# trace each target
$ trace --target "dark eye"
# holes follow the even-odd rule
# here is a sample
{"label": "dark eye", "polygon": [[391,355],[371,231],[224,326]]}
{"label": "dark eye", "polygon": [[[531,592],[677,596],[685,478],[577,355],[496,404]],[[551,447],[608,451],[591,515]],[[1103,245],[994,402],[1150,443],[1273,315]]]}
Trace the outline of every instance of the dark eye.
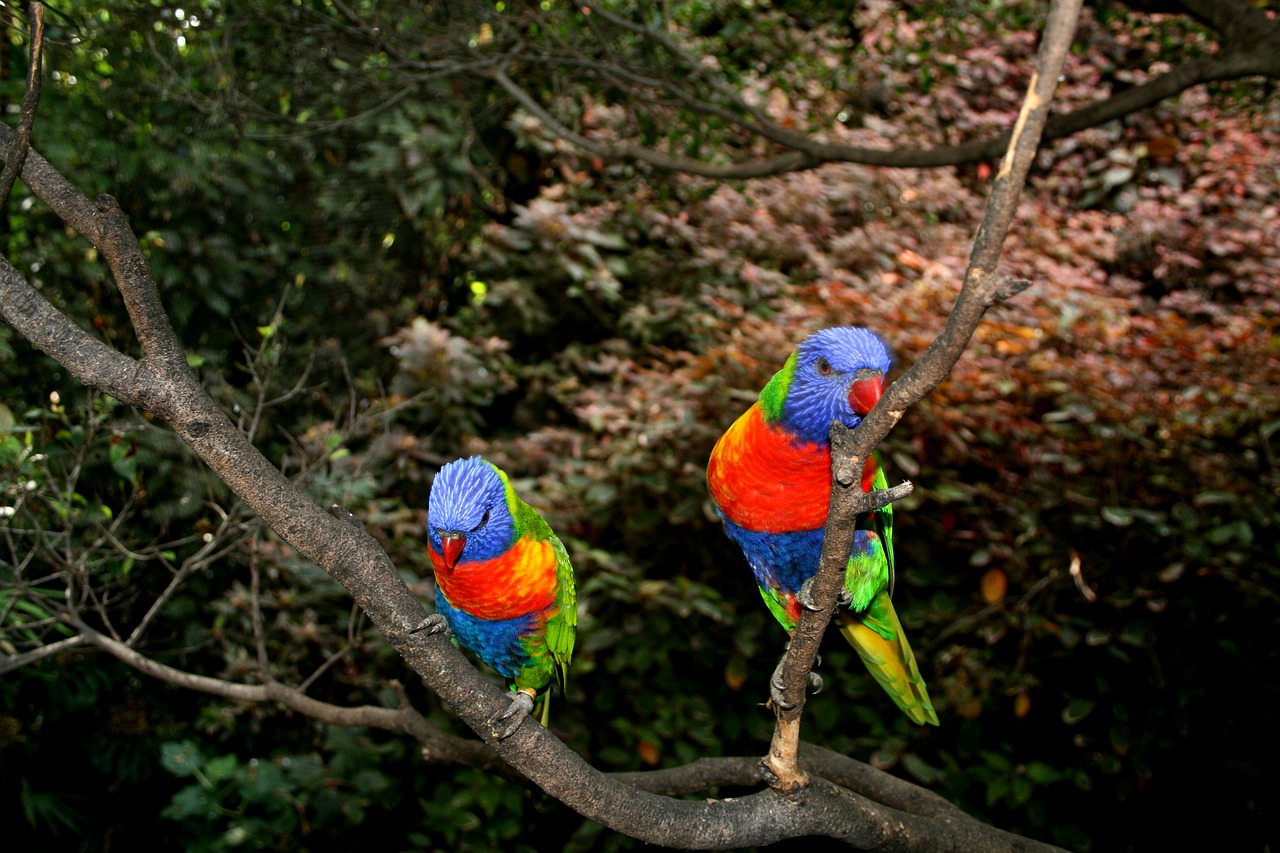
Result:
{"label": "dark eye", "polygon": [[488,510],[486,510],[479,523],[469,531],[474,533],[484,527],[489,522],[490,514]]}
{"label": "dark eye", "polygon": [[828,360],[824,357],[820,357],[816,360],[815,365],[816,369],[819,374],[824,376],[829,375],[832,371],[832,366]]}

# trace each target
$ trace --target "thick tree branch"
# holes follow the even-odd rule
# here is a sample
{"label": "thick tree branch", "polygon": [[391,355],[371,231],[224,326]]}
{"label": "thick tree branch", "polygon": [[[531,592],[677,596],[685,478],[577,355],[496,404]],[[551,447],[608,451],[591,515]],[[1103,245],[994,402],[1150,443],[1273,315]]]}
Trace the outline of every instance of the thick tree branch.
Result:
{"label": "thick tree branch", "polygon": [[1081,0],[1059,0],[1051,5],[1029,90],[1012,133],[1012,143],[998,171],[972,247],[962,289],[941,333],[911,369],[889,387],[881,400],[852,433],[836,422],[832,427],[832,488],[821,562],[811,590],[817,610],[803,610],[782,667],[784,705],[774,708],[779,721],[766,763],[784,789],[806,784],[805,775],[797,760],[798,734],[808,675],[842,587],[856,519],[871,505],[854,473],[862,471],[866,459],[903,415],[949,374],[989,306],[1023,288],[1023,283],[1010,283],[995,273],[1001,251],[1047,118],[1052,95],[1063,66],[1080,12]]}

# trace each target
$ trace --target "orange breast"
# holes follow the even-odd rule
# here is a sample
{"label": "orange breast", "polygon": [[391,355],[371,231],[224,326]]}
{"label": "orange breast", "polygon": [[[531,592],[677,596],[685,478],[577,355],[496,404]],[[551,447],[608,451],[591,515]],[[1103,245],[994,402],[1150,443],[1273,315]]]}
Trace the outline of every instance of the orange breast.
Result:
{"label": "orange breast", "polygon": [[[765,423],[758,402],[745,412],[718,441],[712,452],[707,471],[708,485],[713,500],[728,519],[749,530],[766,533],[784,533],[817,529],[825,525],[829,507],[831,480],[831,459],[829,445],[798,441],[787,430]],[[863,491],[870,491],[877,471],[877,459],[872,455],[865,461],[862,484]]]}
{"label": "orange breast", "polygon": [[734,523],[757,532],[781,533],[816,529],[825,525],[830,495],[830,449],[826,446],[797,440],[785,430],[765,423],[758,403],[742,415],[717,442],[708,465],[708,485],[713,499],[722,512]]}
{"label": "orange breast", "polygon": [[505,554],[491,560],[479,562],[460,562],[452,571],[448,570],[441,555],[429,546],[428,551],[439,587],[454,606],[476,617],[493,620],[509,619],[546,609],[554,599],[556,580],[556,557],[549,541],[519,539]]}

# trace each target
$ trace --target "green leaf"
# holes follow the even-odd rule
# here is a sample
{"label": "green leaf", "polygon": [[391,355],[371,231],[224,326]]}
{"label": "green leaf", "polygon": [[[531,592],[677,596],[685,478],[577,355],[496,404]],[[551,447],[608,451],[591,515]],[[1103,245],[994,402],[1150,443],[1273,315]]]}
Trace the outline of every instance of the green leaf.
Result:
{"label": "green leaf", "polygon": [[138,474],[137,457],[133,443],[122,440],[114,441],[109,447],[109,457],[112,467],[119,476],[130,481],[134,481]]}
{"label": "green leaf", "polygon": [[1041,785],[1049,784],[1058,781],[1062,778],[1062,774],[1057,770],[1048,764],[1041,762],[1031,762],[1026,767],[1026,774],[1029,779],[1036,784]]}
{"label": "green leaf", "polygon": [[1069,701],[1062,713],[1062,720],[1069,725],[1073,725],[1081,721],[1091,713],[1097,705],[1096,701],[1081,698],[1077,698]]}
{"label": "green leaf", "polygon": [[1134,520],[1134,513],[1125,508],[1114,506],[1103,506],[1100,511],[1101,517],[1109,523],[1119,527],[1123,527],[1131,525]]}
{"label": "green leaf", "polygon": [[169,820],[184,821],[194,818],[212,819],[216,814],[218,809],[218,803],[206,790],[197,785],[191,785],[178,792],[171,800],[168,806],[161,812],[161,816]]}
{"label": "green leaf", "polygon": [[188,740],[179,742],[169,742],[162,745],[160,762],[163,767],[175,776],[185,777],[194,775],[203,762],[202,756],[199,749],[193,741]]}
{"label": "green leaf", "polygon": [[210,782],[216,784],[231,778],[237,771],[240,765],[238,759],[234,754],[216,757],[203,766],[203,771]]}
{"label": "green leaf", "polygon": [[942,780],[944,775],[942,770],[931,765],[915,753],[905,753],[902,757],[902,767],[922,784],[929,785],[934,784]]}

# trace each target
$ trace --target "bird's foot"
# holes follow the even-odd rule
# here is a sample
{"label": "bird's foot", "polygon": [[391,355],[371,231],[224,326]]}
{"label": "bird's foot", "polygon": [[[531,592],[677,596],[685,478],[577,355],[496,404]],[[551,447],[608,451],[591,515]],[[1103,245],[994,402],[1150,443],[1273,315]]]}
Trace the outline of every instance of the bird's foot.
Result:
{"label": "bird's foot", "polygon": [[513,734],[524,720],[533,711],[535,693],[526,689],[519,689],[508,694],[512,701],[509,707],[490,721],[492,736],[499,740],[505,739]]}
{"label": "bird's foot", "polygon": [[[804,609],[815,612],[822,609],[816,602],[813,595],[813,586],[816,576],[804,582],[796,595],[796,599]],[[852,594],[843,586],[839,589],[834,606],[837,610],[848,607],[852,600]]]}
{"label": "bird's foot", "polygon": [[[796,703],[788,702],[783,699],[783,694],[785,687],[782,676],[783,668],[786,659],[785,654],[775,669],[770,679],[770,698],[773,704],[784,711],[794,708]],[[811,692],[815,695],[821,692],[824,686],[824,680],[820,675],[811,669],[807,676],[808,686]],[[816,657],[814,667],[821,665],[821,657]]]}
{"label": "bird's foot", "polygon": [[796,598],[803,608],[812,612],[815,612],[821,609],[814,600],[812,588],[817,576],[814,576],[805,581],[798,592]]}
{"label": "bird's foot", "polygon": [[436,613],[428,616],[416,626],[410,630],[411,634],[421,633],[425,632],[429,635],[445,632],[446,636],[450,631],[448,624],[445,618],[442,614]]}
{"label": "bird's foot", "polygon": [[796,703],[788,701],[784,698],[785,684],[782,677],[782,672],[785,661],[785,656],[775,669],[770,679],[770,702],[781,711],[788,711],[796,707]]}
{"label": "bird's foot", "polygon": [[808,674],[808,683],[811,693],[815,695],[821,692],[824,686],[823,678],[817,673],[811,670]]}

